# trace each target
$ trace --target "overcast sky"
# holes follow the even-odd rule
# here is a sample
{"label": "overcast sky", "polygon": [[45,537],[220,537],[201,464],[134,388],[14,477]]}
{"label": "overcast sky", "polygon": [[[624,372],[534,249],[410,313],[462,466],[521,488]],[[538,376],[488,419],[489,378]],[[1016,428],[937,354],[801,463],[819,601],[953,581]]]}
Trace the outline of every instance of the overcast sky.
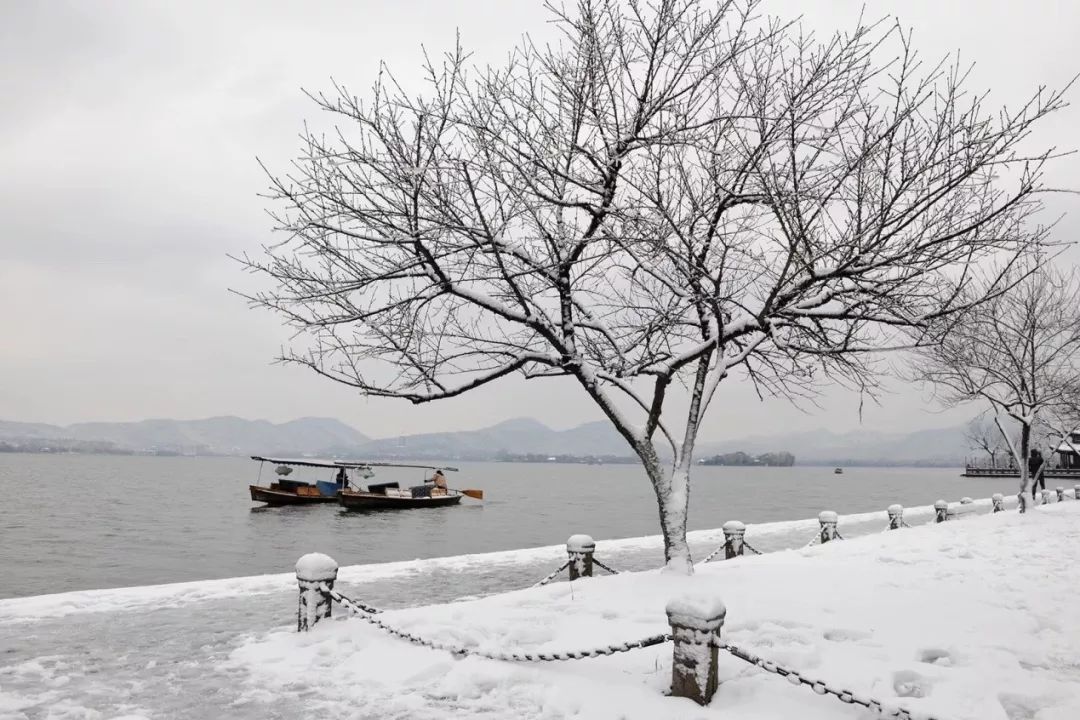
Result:
{"label": "overcast sky", "polygon": [[[225,414],[281,421],[307,415],[335,416],[374,436],[480,426],[526,414],[560,428],[600,418],[589,402],[568,384],[505,382],[464,397],[427,406],[364,398],[302,370],[270,364],[288,334],[273,315],[251,310],[227,291],[251,282],[225,254],[257,250],[271,228],[258,194],[266,185],[255,156],[280,169],[297,153],[300,124],[315,113],[299,89],[327,89],[331,75],[360,94],[369,86],[380,58],[406,78],[418,67],[422,44],[435,51],[451,46],[456,27],[479,61],[498,61],[525,31],[543,38],[547,16],[538,0],[418,0],[331,2],[0,2],[0,419],[57,423],[161,417],[194,418]],[[871,18],[894,13],[915,30],[915,45],[932,58],[956,50],[976,65],[972,88],[990,90],[996,103],[1016,103],[1042,83],[1060,87],[1080,70],[1080,3],[1051,0],[821,0],[811,3],[779,0],[766,6],[782,16],[804,11],[807,23],[820,30],[852,26],[863,4]],[[900,431],[961,421],[975,412],[969,408],[941,415],[925,392],[893,382],[894,393],[858,415],[859,397],[835,388],[826,391],[822,410],[805,414],[776,399],[760,403],[746,386],[727,382],[702,433],[703,440],[827,426],[843,431],[861,425]],[[1080,111],[1073,106],[1044,124],[1036,141],[1075,148]],[[1059,240],[1074,240],[1080,225],[1076,198],[1057,196],[1054,212],[1072,211],[1059,228]],[[1080,188],[1080,163],[1068,157],[1048,177],[1055,185]]]}

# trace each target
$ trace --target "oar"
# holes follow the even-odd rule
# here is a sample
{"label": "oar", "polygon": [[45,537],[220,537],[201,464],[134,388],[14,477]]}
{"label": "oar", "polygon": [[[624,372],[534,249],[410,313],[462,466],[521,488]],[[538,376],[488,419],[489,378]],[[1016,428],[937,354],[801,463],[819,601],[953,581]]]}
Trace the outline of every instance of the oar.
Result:
{"label": "oar", "polygon": [[454,491],[472,498],[480,500],[483,500],[484,496],[483,490],[477,489],[471,489],[457,490],[455,489]]}

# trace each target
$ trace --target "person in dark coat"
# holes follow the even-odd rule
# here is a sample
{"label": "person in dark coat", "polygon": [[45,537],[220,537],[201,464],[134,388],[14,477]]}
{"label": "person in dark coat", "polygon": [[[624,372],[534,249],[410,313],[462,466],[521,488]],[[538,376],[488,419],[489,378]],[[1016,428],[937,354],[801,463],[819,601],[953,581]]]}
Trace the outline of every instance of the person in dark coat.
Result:
{"label": "person in dark coat", "polygon": [[1037,449],[1032,449],[1028,461],[1028,467],[1032,499],[1035,499],[1037,487],[1045,491],[1045,476],[1044,461],[1040,451]]}

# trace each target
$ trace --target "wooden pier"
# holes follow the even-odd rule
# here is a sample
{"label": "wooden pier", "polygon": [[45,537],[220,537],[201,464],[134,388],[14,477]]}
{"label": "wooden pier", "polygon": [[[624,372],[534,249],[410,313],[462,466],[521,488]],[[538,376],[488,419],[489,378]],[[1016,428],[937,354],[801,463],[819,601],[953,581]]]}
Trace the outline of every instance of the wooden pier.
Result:
{"label": "wooden pier", "polygon": [[[1021,477],[1017,468],[987,467],[981,467],[968,464],[961,476],[966,477],[996,477],[1017,478]],[[1047,480],[1054,479],[1080,479],[1080,468],[1051,468],[1044,471],[1044,476]]]}

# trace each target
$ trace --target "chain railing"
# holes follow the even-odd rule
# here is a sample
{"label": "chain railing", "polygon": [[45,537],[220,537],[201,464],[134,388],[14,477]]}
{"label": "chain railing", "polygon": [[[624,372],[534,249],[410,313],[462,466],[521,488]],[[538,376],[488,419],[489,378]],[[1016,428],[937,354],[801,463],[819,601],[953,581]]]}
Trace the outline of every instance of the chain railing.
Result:
{"label": "chain railing", "polygon": [[737,658],[771,673],[785,678],[793,684],[807,686],[819,695],[832,695],[845,704],[855,704],[876,712],[882,717],[900,720],[939,720],[933,716],[925,714],[918,714],[897,706],[892,706],[862,694],[831,685],[823,681],[810,678],[799,672],[765,659],[731,644],[721,644],[717,647]]}
{"label": "chain railing", "polygon": [[352,600],[324,584],[320,587],[329,597],[353,612],[356,616],[396,637],[417,645],[447,652],[457,656],[476,656],[498,661],[515,662],[545,662],[564,661],[612,655],[662,644],[671,640],[672,636],[668,633],[655,634],[633,642],[627,642],[582,650],[551,652],[487,652],[472,648],[430,640],[386,624],[373,615],[382,611]]}
{"label": "chain railing", "polygon": [[[673,639],[673,633],[659,633],[631,642],[625,642],[581,650],[537,652],[491,652],[428,639],[392,626],[375,617],[382,610],[350,598],[335,590],[327,583],[321,583],[317,589],[363,620],[395,637],[416,645],[462,657],[471,656],[506,662],[555,662],[608,656],[667,643]],[[716,646],[736,658],[786,679],[791,683],[808,687],[820,695],[831,695],[847,704],[855,704],[876,712],[882,717],[900,720],[938,720],[932,716],[915,714],[900,707],[894,707],[873,698],[811,678],[795,670],[760,657],[733,644],[716,642]]]}

